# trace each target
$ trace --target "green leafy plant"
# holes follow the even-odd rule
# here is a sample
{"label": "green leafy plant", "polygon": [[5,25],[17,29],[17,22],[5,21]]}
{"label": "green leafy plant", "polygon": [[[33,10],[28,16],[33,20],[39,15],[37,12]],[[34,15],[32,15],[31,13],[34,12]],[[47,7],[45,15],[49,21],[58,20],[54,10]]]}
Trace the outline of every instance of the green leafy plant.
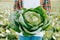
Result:
{"label": "green leafy plant", "polygon": [[[23,32],[24,36],[31,36],[31,35],[34,35],[36,32],[35,32],[37,30],[43,31],[43,30],[49,30],[51,26],[50,26],[51,22],[49,21],[49,19],[46,13],[46,11],[41,6],[39,6],[35,8],[26,9],[24,8],[22,10],[20,10],[20,12],[17,11],[17,12],[13,13],[13,14],[11,14],[11,16],[10,16],[10,28],[12,28],[14,30],[18,32]],[[23,10],[23,11],[22,11]]]}

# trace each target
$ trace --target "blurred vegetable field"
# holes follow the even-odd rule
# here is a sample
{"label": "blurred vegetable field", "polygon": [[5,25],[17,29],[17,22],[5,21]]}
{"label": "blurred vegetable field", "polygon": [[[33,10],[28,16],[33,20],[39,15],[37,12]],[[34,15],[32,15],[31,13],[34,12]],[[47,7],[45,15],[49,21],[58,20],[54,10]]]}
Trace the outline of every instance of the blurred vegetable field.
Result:
{"label": "blurred vegetable field", "polygon": [[[9,19],[10,12],[11,14],[13,11],[12,7],[13,9],[13,7],[8,6],[7,8],[7,3],[8,5],[13,5],[13,3],[11,4],[9,1],[9,4],[7,2],[5,7],[4,3],[5,5],[5,2],[0,2],[0,40],[18,40],[18,35],[14,30],[10,29],[10,31],[8,28],[9,22],[8,18]],[[52,0],[51,3],[52,3],[52,7],[50,8],[52,8],[52,12],[51,12],[49,17],[51,18],[52,24],[52,30],[48,31],[45,31],[45,36],[44,34],[43,40],[60,40],[60,8],[59,10],[60,7],[59,2],[60,4],[60,0]],[[3,6],[4,4],[4,8]]]}

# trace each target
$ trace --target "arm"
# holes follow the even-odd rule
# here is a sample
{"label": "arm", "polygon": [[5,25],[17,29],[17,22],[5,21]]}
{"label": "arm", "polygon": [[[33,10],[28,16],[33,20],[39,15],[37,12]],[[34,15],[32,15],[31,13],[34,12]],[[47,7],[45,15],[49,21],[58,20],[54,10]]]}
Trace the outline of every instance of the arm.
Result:
{"label": "arm", "polygon": [[14,7],[14,11],[18,10],[22,10],[20,9],[24,6],[22,4],[22,0],[15,0]]}
{"label": "arm", "polygon": [[[42,5],[44,9],[50,12],[51,12],[51,0],[40,0],[40,4]],[[49,2],[46,2],[47,1]]]}

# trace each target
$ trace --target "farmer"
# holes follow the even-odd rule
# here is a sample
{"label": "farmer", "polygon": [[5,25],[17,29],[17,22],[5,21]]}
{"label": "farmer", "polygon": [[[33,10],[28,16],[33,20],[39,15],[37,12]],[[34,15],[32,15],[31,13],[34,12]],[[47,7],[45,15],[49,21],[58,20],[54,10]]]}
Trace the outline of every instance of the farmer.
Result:
{"label": "farmer", "polygon": [[[46,11],[50,12],[50,11],[50,7],[51,9],[50,4],[46,3],[47,2],[51,3],[50,2],[49,0],[15,0],[14,10],[15,12],[21,10],[23,8],[29,9],[30,8],[35,8],[41,5]],[[20,34],[18,40],[42,40],[42,38],[44,35],[44,31],[40,32],[40,30],[37,30],[35,35],[29,36],[24,36],[22,32]],[[48,6],[49,8],[47,8]],[[28,13],[28,12],[27,11],[27,13]],[[12,19],[12,16],[11,17]],[[15,18],[15,17],[14,16],[14,18]]]}

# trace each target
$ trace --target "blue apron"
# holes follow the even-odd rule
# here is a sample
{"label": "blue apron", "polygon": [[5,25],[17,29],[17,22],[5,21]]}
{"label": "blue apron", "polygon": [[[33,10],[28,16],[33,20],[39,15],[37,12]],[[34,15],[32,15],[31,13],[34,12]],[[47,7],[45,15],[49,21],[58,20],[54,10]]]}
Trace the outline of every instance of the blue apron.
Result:
{"label": "blue apron", "polygon": [[18,40],[42,40],[43,37],[39,36],[31,36],[31,37],[19,36]]}

